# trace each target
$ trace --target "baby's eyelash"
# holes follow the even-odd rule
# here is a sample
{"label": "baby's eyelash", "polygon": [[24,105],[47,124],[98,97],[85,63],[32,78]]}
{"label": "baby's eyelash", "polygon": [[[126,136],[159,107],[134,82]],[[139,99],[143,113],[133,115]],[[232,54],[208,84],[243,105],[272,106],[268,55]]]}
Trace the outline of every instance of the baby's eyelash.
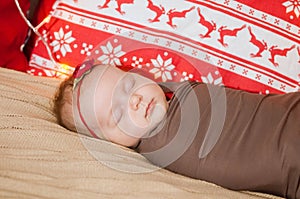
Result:
{"label": "baby's eyelash", "polygon": [[122,111],[118,109],[119,110],[114,111],[113,115],[112,113],[112,118],[115,123],[118,124],[120,121],[122,117]]}
{"label": "baby's eyelash", "polygon": [[129,76],[129,80],[128,77],[126,81],[125,79],[124,89],[126,93],[129,93],[132,88],[134,87],[135,83],[135,82],[134,78],[130,77]]}
{"label": "baby's eyelash", "polygon": [[114,117],[111,109],[108,117],[107,119],[109,120],[107,120],[108,122],[107,121],[108,126],[113,127],[115,124]]}

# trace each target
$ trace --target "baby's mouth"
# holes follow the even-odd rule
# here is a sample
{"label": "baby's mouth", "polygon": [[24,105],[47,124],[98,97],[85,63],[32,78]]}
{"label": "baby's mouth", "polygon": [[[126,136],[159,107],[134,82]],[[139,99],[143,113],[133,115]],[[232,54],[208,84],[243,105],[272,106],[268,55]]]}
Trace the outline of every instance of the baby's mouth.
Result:
{"label": "baby's mouth", "polygon": [[145,118],[148,118],[151,114],[155,105],[154,99],[152,99],[148,104],[145,111]]}

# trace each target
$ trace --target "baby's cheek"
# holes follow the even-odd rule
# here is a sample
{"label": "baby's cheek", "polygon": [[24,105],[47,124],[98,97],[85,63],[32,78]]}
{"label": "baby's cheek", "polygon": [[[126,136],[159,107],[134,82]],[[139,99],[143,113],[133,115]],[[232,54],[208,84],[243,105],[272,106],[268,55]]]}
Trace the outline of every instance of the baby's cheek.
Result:
{"label": "baby's cheek", "polygon": [[149,124],[143,116],[142,113],[137,112],[135,111],[131,111],[133,112],[128,111],[126,115],[124,113],[122,120],[117,124],[117,128],[118,128],[125,134],[129,136],[137,138],[141,138],[147,131],[149,128]]}
{"label": "baby's cheek", "polygon": [[148,127],[149,123],[146,119],[143,112],[141,111],[130,111],[128,115],[129,116],[129,120],[132,126],[139,129],[144,129]]}

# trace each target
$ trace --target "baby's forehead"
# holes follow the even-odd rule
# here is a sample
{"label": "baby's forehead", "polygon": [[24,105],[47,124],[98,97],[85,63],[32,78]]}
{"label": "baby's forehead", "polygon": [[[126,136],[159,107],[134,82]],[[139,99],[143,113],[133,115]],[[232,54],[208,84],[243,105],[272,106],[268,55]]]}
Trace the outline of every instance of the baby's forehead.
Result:
{"label": "baby's forehead", "polygon": [[73,87],[73,109],[75,121],[81,131],[88,133],[86,134],[91,134],[95,137],[99,137],[103,138],[102,134],[98,128],[98,123],[97,110],[102,110],[94,106],[99,103],[99,99],[102,99],[102,95],[99,94],[98,89],[99,82],[102,78],[103,75],[109,66],[107,65],[92,65],[94,66],[89,65],[86,69],[85,66],[81,67],[82,70],[78,70],[75,77],[77,81],[77,86]]}
{"label": "baby's forehead", "polygon": [[83,84],[87,87],[96,86],[101,79],[102,79],[106,72],[108,68],[108,67],[112,67],[108,65],[96,65],[91,68],[88,75],[85,75],[85,77],[82,77]]}

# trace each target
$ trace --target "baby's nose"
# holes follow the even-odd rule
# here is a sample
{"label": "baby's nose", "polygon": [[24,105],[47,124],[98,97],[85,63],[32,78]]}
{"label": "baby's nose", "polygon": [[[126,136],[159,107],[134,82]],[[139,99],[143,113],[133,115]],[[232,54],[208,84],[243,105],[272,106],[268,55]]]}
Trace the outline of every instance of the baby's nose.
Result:
{"label": "baby's nose", "polygon": [[130,103],[130,105],[131,109],[136,110],[139,108],[139,104],[140,104],[142,100],[142,96],[140,95],[134,94],[132,95],[131,95],[129,103]]}

